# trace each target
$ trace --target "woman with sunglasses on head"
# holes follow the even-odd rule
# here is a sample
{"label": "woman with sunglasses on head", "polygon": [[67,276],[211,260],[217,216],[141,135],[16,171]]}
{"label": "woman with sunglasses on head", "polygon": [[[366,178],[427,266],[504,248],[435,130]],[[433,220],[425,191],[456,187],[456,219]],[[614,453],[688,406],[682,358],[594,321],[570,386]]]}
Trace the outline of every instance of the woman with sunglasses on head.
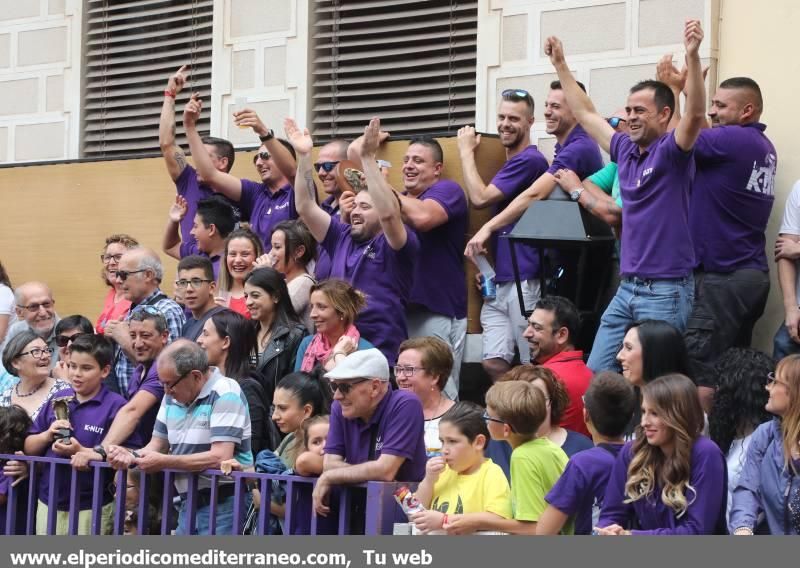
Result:
{"label": "woman with sunglasses on head", "polygon": [[218,281],[218,304],[228,308],[248,318],[250,314],[246,306],[246,300],[244,290],[244,281],[254,268],[254,263],[263,253],[263,245],[259,237],[252,230],[245,228],[241,228],[233,231],[226,240],[224,254],[225,262],[221,263]]}
{"label": "woman with sunglasses on head", "polygon": [[455,402],[446,397],[443,391],[452,370],[453,358],[451,348],[441,339],[434,337],[419,337],[406,340],[400,345],[398,359],[394,369],[398,388],[412,392],[421,400],[425,425],[425,438],[426,452],[429,458],[441,455],[442,443],[439,436],[439,424],[443,415],[452,408]]}
{"label": "woman with sunglasses on head", "polygon": [[752,435],[741,474],[734,489],[728,527],[733,535],[751,535],[756,531],[763,513],[767,531],[774,535],[779,534],[800,535],[800,355],[790,355],[780,361],[774,374],[769,374],[767,389],[769,396],[765,409],[776,418],[759,426]]}
{"label": "woman with sunglasses on head", "polygon": [[271,401],[267,400],[263,385],[253,377],[251,361],[256,352],[256,331],[251,322],[242,315],[230,310],[223,310],[211,316],[205,323],[197,342],[205,351],[210,365],[216,366],[224,376],[234,379],[240,384],[248,402],[252,433],[251,444],[253,456],[257,455],[263,449],[275,450],[280,439],[274,424],[268,415]]}
{"label": "woman with sunglasses on head", "polygon": [[343,280],[329,279],[312,286],[310,297],[310,317],[314,324],[315,334],[304,339],[299,345],[295,362],[294,370],[310,372],[317,366],[321,366],[327,371],[331,370],[349,354],[358,350],[370,349],[374,346],[362,337],[354,323],[359,312],[366,304],[366,299],[362,293]]}
{"label": "woman with sunglasses on head", "polygon": [[638,534],[649,535],[693,535],[726,534],[725,512],[727,481],[725,457],[714,442],[700,434],[704,424],[703,413],[695,385],[684,375],[670,374],[648,383],[642,388],[642,416],[633,442],[628,442],[620,452],[612,470],[598,524],[597,533],[606,536]]}
{"label": "woman with sunglasses on head", "polygon": [[69,346],[71,342],[77,335],[84,334],[94,334],[94,328],[90,320],[81,315],[72,315],[59,320],[55,327],[55,338],[58,349],[58,360],[52,371],[53,376],[68,381]]}
{"label": "woman with sunglasses on head", "polygon": [[255,268],[245,280],[245,289],[246,304],[257,331],[257,347],[258,359],[256,367],[257,378],[265,389],[266,400],[271,401],[274,394],[275,387],[280,379],[293,369],[298,346],[306,333],[305,328],[298,318],[291,303],[285,281],[282,275],[271,267]]}
{"label": "woman with sunglasses on head", "polygon": [[284,275],[293,307],[305,325],[308,331],[313,331],[314,327],[310,317],[310,295],[312,286],[317,282],[309,272],[308,267],[316,256],[317,244],[307,227],[299,220],[279,222],[273,229],[271,237],[271,249],[269,253],[259,258],[256,262],[256,266],[271,266]]}
{"label": "woman with sunglasses on head", "polygon": [[119,261],[124,253],[139,246],[138,240],[126,234],[113,234],[106,239],[104,251],[99,255],[103,265],[101,276],[106,284],[110,288],[105,298],[103,308],[94,326],[98,334],[103,334],[106,322],[113,320],[123,320],[130,308],[131,302],[125,298],[121,289],[121,282],[117,280],[115,273],[119,267]]}

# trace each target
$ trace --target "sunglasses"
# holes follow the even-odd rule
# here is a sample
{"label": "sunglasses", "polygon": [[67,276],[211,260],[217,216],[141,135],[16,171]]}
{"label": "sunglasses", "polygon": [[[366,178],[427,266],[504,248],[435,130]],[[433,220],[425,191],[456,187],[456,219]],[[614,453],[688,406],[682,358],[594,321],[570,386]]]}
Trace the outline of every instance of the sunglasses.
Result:
{"label": "sunglasses", "polygon": [[330,384],[333,393],[335,394],[337,390],[344,396],[347,396],[353,388],[355,386],[359,384],[371,380],[367,378],[357,380],[339,383],[331,381]]}
{"label": "sunglasses", "polygon": [[323,162],[317,162],[313,164],[315,170],[318,171],[322,168],[326,173],[330,173],[339,163],[339,161],[327,161]]}
{"label": "sunglasses", "polygon": [[55,340],[58,347],[65,347],[72,341],[79,336],[84,334],[82,333],[77,333],[70,336],[64,335],[58,335]]}
{"label": "sunglasses", "polygon": [[261,158],[264,161],[271,159],[271,155],[269,152],[265,151],[261,151],[257,153],[257,158]]}
{"label": "sunglasses", "polygon": [[627,122],[626,119],[618,117],[611,117],[606,119],[608,123],[612,128],[616,128],[618,127],[620,123]]}
{"label": "sunglasses", "polygon": [[131,271],[120,270],[113,272],[114,276],[123,282],[127,280],[130,275],[144,272],[148,269],[141,269],[137,270]]}
{"label": "sunglasses", "polygon": [[533,99],[530,93],[523,89],[507,89],[502,91],[501,95],[504,99],[508,99],[514,102],[518,102],[523,100],[527,102],[529,106],[533,107]]}

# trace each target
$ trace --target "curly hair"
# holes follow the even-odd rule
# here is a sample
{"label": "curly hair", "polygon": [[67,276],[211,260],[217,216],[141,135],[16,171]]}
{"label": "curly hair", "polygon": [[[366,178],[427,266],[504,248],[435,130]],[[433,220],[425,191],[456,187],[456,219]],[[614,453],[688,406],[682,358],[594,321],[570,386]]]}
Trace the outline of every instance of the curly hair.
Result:
{"label": "curly hair", "polygon": [[782,359],[778,364],[774,375],[785,384],[789,397],[789,405],[786,411],[781,415],[781,427],[783,440],[784,458],[784,467],[797,475],[798,471],[792,458],[792,453],[800,441],[800,355],[791,355]]}
{"label": "curly hair", "polygon": [[[636,437],[632,447],[632,459],[628,467],[628,476],[625,486],[626,504],[651,496],[657,486],[661,486],[661,501],[673,510],[679,519],[696,497],[696,490],[689,484],[691,472],[691,453],[694,442],[700,435],[704,425],[704,417],[695,385],[688,377],[678,374],[671,374],[659,378],[642,387],[643,403],[655,408],[660,418],[673,433],[674,449],[670,456],[665,454],[660,447],[649,444],[641,423],[636,429]],[[694,493],[691,499],[687,499],[687,491]]]}
{"label": "curly hair", "polygon": [[556,376],[554,372],[547,368],[530,364],[524,364],[513,368],[500,377],[498,381],[505,381],[522,380],[531,383],[538,379],[542,381],[546,388],[546,402],[549,402],[549,412],[551,420],[551,424],[555,426],[559,424],[564,412],[569,405],[570,401],[566,388],[561,380]]}
{"label": "curly hair", "polygon": [[775,364],[771,357],[755,349],[731,348],[723,353],[714,368],[714,372],[718,378],[718,386],[715,393],[713,407],[709,417],[709,431],[711,439],[719,446],[723,453],[727,454],[734,439],[748,435],[760,424],[771,419],[771,415],[764,409],[770,394],[766,391],[767,375],[774,370]]}
{"label": "curly hair", "polygon": [[[113,234],[107,237],[103,249],[103,255],[107,250],[108,246],[112,244],[119,244],[130,250],[139,247],[139,242],[133,237],[123,233]],[[107,286],[112,286],[112,282],[107,279],[105,268],[101,268],[101,277]]]}
{"label": "curly hair", "polygon": [[24,443],[32,423],[31,419],[24,409],[16,405],[12,405],[5,407],[0,407],[0,453],[5,454],[13,454],[24,449]]}

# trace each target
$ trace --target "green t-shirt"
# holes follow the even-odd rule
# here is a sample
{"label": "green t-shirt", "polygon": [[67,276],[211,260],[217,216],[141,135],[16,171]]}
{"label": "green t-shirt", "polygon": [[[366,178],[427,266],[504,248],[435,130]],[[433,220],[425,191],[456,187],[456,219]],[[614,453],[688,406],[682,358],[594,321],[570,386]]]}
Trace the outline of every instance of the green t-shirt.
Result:
{"label": "green t-shirt", "polygon": [[[562,474],[568,462],[568,458],[562,449],[546,438],[536,438],[521,445],[513,450],[510,461],[511,485],[511,501],[513,518],[517,520],[536,522],[547,507],[546,495]],[[562,534],[573,534],[573,529],[571,521],[562,530]]]}
{"label": "green t-shirt", "polygon": [[617,173],[617,164],[613,162],[609,162],[605,167],[592,175],[588,179],[606,193],[612,196],[621,209],[623,205],[620,190],[619,179]]}

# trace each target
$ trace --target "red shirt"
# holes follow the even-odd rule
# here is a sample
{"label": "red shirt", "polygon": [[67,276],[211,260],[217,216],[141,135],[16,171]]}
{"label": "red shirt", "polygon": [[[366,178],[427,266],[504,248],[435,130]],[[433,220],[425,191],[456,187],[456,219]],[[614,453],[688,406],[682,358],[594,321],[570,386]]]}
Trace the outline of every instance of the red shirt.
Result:
{"label": "red shirt", "polygon": [[122,320],[128,312],[131,306],[131,302],[123,298],[118,303],[114,301],[116,293],[112,286],[105,297],[103,309],[96,322],[95,329],[98,334],[103,334],[106,323],[111,320]]}
{"label": "red shirt", "polygon": [[564,412],[559,425],[564,428],[578,432],[587,436],[591,437],[583,418],[583,404],[582,397],[588,388],[594,373],[584,364],[582,351],[565,351],[555,355],[544,362],[540,363],[543,367],[550,369],[564,384],[569,397],[570,403]]}

